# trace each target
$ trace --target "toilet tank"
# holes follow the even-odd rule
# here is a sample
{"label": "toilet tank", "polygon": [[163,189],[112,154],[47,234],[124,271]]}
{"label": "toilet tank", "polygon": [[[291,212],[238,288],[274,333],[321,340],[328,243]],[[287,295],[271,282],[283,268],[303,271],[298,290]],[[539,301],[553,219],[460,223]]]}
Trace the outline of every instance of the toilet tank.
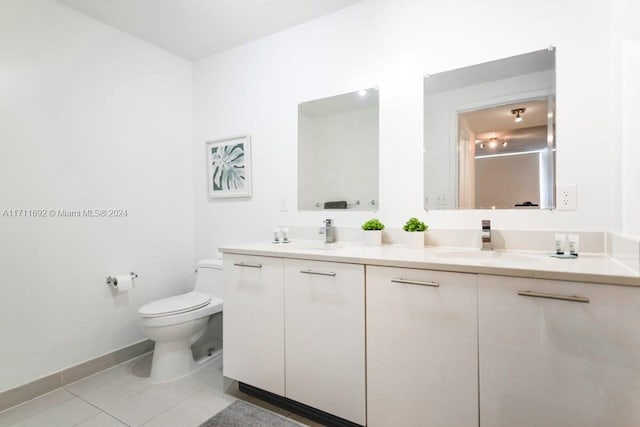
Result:
{"label": "toilet tank", "polygon": [[222,269],[223,263],[222,259],[207,259],[197,262],[197,269],[195,291],[207,294],[213,297],[222,299],[223,295],[222,274]]}

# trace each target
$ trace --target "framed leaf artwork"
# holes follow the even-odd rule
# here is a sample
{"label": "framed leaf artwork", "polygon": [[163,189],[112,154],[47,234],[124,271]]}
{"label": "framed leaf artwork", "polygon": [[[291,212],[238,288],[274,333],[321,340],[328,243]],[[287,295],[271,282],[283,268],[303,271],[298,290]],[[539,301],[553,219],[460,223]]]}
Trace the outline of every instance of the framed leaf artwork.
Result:
{"label": "framed leaf artwork", "polygon": [[206,142],[208,170],[208,194],[210,198],[250,197],[252,193],[251,176],[251,141],[249,135],[238,136]]}

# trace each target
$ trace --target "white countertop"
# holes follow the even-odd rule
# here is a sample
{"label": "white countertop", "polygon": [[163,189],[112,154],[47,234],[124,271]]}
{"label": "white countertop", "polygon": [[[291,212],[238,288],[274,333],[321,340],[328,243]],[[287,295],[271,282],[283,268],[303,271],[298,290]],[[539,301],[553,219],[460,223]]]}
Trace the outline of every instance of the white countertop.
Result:
{"label": "white countertop", "polygon": [[551,257],[549,253],[529,251],[482,251],[475,249],[436,247],[426,247],[422,249],[412,249],[399,245],[366,246],[358,243],[340,242],[325,245],[322,241],[297,240],[287,244],[275,244],[268,242],[260,242],[223,246],[219,250],[224,253],[228,253],[325,261],[458,272],[535,278],[633,286],[640,286],[640,275],[611,257],[601,254],[581,254],[576,259],[562,259]]}

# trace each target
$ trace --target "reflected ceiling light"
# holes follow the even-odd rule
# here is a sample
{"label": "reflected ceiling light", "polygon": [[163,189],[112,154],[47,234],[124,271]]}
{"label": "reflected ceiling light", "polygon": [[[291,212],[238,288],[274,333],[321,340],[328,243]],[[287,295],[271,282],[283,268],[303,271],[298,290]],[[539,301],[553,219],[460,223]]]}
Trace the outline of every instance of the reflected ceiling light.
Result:
{"label": "reflected ceiling light", "polygon": [[496,138],[492,138],[489,142],[489,147],[493,149],[494,148],[496,148],[498,143]]}
{"label": "reflected ceiling light", "polygon": [[502,147],[507,147],[508,143],[509,142],[505,141],[502,143]]}
{"label": "reflected ceiling light", "polygon": [[517,109],[512,109],[511,112],[515,117],[515,122],[520,122],[524,119],[520,116],[526,111],[526,108],[515,108]]}
{"label": "reflected ceiling light", "polygon": [[361,96],[365,96],[367,94],[367,90],[359,90],[358,93]]}
{"label": "reflected ceiling light", "polygon": [[485,144],[483,143],[481,143],[480,146],[481,149],[484,149],[485,148]]}
{"label": "reflected ceiling light", "polygon": [[[480,159],[500,157],[513,156],[522,155],[535,154],[539,155],[549,149],[543,149],[541,150],[536,150],[516,152],[507,152],[492,154],[479,154],[475,156],[475,159]],[[556,149],[552,149],[551,151],[556,151]]]}

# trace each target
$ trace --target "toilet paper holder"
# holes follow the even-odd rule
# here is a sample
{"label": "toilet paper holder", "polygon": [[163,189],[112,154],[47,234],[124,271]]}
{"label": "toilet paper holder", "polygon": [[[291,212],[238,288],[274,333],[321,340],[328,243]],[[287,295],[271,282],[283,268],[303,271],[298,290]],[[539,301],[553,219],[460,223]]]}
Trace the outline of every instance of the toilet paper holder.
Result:
{"label": "toilet paper holder", "polygon": [[[106,283],[107,285],[117,287],[117,278],[114,276],[108,276],[106,279]],[[135,272],[131,272],[129,273],[132,279],[134,279],[138,278],[138,276]]]}

